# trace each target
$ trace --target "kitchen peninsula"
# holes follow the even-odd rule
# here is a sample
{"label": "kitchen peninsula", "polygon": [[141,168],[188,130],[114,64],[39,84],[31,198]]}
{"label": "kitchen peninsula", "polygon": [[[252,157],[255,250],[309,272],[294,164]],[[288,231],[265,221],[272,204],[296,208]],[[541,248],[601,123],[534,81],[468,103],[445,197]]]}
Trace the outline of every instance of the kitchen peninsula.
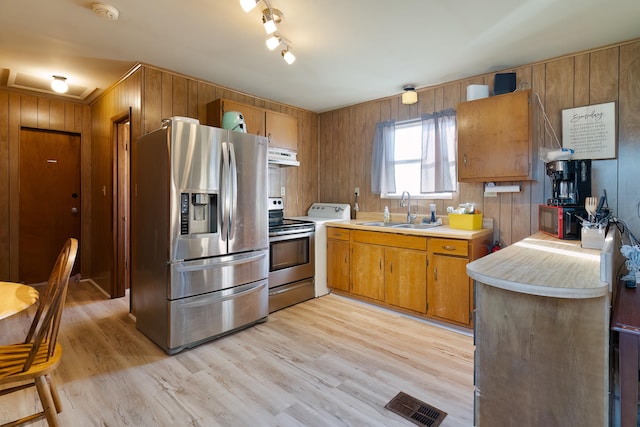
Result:
{"label": "kitchen peninsula", "polygon": [[560,426],[607,426],[609,413],[609,338],[610,284],[600,280],[600,250],[582,249],[579,241],[560,240],[539,232],[502,250],[468,264],[467,269],[469,276],[474,279],[476,300],[475,335],[476,426],[514,425],[525,426],[551,425]]}
{"label": "kitchen peninsula", "polygon": [[[394,228],[383,223],[358,218],[347,223],[327,223],[327,266],[328,286],[334,292],[414,315],[469,328],[473,325],[473,284],[467,275],[465,269],[468,262],[479,258],[487,254],[493,237],[493,230],[489,228],[474,230],[455,229],[445,225],[431,227],[420,224],[410,225],[399,221]],[[391,219],[396,221],[401,217]]]}

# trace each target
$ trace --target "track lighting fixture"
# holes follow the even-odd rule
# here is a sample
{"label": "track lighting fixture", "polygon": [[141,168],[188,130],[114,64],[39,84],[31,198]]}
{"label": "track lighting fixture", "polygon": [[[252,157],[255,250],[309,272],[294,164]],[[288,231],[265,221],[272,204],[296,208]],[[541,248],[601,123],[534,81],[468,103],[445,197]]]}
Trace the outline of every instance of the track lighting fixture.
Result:
{"label": "track lighting fixture", "polygon": [[401,100],[403,105],[404,104],[409,105],[417,103],[418,99],[417,93],[415,90],[415,86],[413,85],[405,85],[403,88],[404,92],[402,94]]}
{"label": "track lighting fixture", "polygon": [[291,65],[296,59],[295,55],[292,53],[289,46],[285,46],[287,47],[283,50],[282,50],[281,54],[283,58],[287,64]]}
{"label": "track lighting fixture", "polygon": [[66,93],[68,90],[68,85],[66,82],[66,77],[59,76],[53,75],[53,79],[51,83],[51,86],[52,90],[58,93]]}
{"label": "track lighting fixture", "polygon": [[269,50],[274,50],[282,44],[285,44],[285,49],[281,51],[281,55],[288,64],[292,64],[296,59],[290,48],[290,43],[282,37],[277,28],[277,25],[282,21],[283,13],[278,9],[271,7],[267,0],[240,0],[240,4],[244,11],[248,12],[254,9],[261,1],[264,3],[265,7],[262,11],[262,20],[266,33],[271,36],[266,41],[266,45]]}

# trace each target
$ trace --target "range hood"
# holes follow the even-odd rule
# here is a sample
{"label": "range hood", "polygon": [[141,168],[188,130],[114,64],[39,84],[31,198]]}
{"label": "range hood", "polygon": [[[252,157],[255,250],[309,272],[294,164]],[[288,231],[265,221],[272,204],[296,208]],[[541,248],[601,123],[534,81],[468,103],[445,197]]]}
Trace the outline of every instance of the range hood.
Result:
{"label": "range hood", "polygon": [[269,165],[290,166],[299,166],[299,161],[297,161],[297,154],[295,151],[279,148],[268,148],[268,161]]}

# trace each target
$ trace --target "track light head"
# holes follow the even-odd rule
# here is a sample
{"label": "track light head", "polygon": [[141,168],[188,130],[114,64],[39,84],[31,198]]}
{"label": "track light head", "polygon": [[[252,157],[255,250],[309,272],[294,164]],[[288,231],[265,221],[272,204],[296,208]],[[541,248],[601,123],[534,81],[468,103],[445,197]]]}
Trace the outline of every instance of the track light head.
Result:
{"label": "track light head", "polygon": [[287,64],[291,65],[296,59],[295,55],[292,53],[289,46],[285,46],[287,47],[283,50],[282,50],[281,54],[283,58]]}
{"label": "track light head", "polygon": [[240,0],[240,3],[242,8],[245,12],[249,12],[255,8],[259,1],[260,0]]}

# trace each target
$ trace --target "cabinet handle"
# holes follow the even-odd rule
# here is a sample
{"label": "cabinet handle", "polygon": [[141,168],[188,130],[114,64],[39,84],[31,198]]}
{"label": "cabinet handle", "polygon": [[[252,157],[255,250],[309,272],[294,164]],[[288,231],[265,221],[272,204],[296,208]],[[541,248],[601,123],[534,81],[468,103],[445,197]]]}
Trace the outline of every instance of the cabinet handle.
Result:
{"label": "cabinet handle", "polygon": [[451,245],[444,245],[443,244],[442,249],[449,251],[455,251],[455,246]]}
{"label": "cabinet handle", "polygon": [[393,273],[393,266],[391,262],[390,265],[390,273]]}
{"label": "cabinet handle", "polygon": [[271,139],[272,137],[270,131],[267,135],[269,145],[271,143]]}
{"label": "cabinet handle", "polygon": [[434,268],[434,280],[437,281],[437,268],[438,267]]}
{"label": "cabinet handle", "polygon": [[465,153],[463,156],[463,161],[465,168],[467,165],[467,157]]}
{"label": "cabinet handle", "polygon": [[381,259],[379,259],[379,269],[382,270]]}
{"label": "cabinet handle", "polygon": [[344,258],[344,263],[347,264],[348,255],[346,252]]}

